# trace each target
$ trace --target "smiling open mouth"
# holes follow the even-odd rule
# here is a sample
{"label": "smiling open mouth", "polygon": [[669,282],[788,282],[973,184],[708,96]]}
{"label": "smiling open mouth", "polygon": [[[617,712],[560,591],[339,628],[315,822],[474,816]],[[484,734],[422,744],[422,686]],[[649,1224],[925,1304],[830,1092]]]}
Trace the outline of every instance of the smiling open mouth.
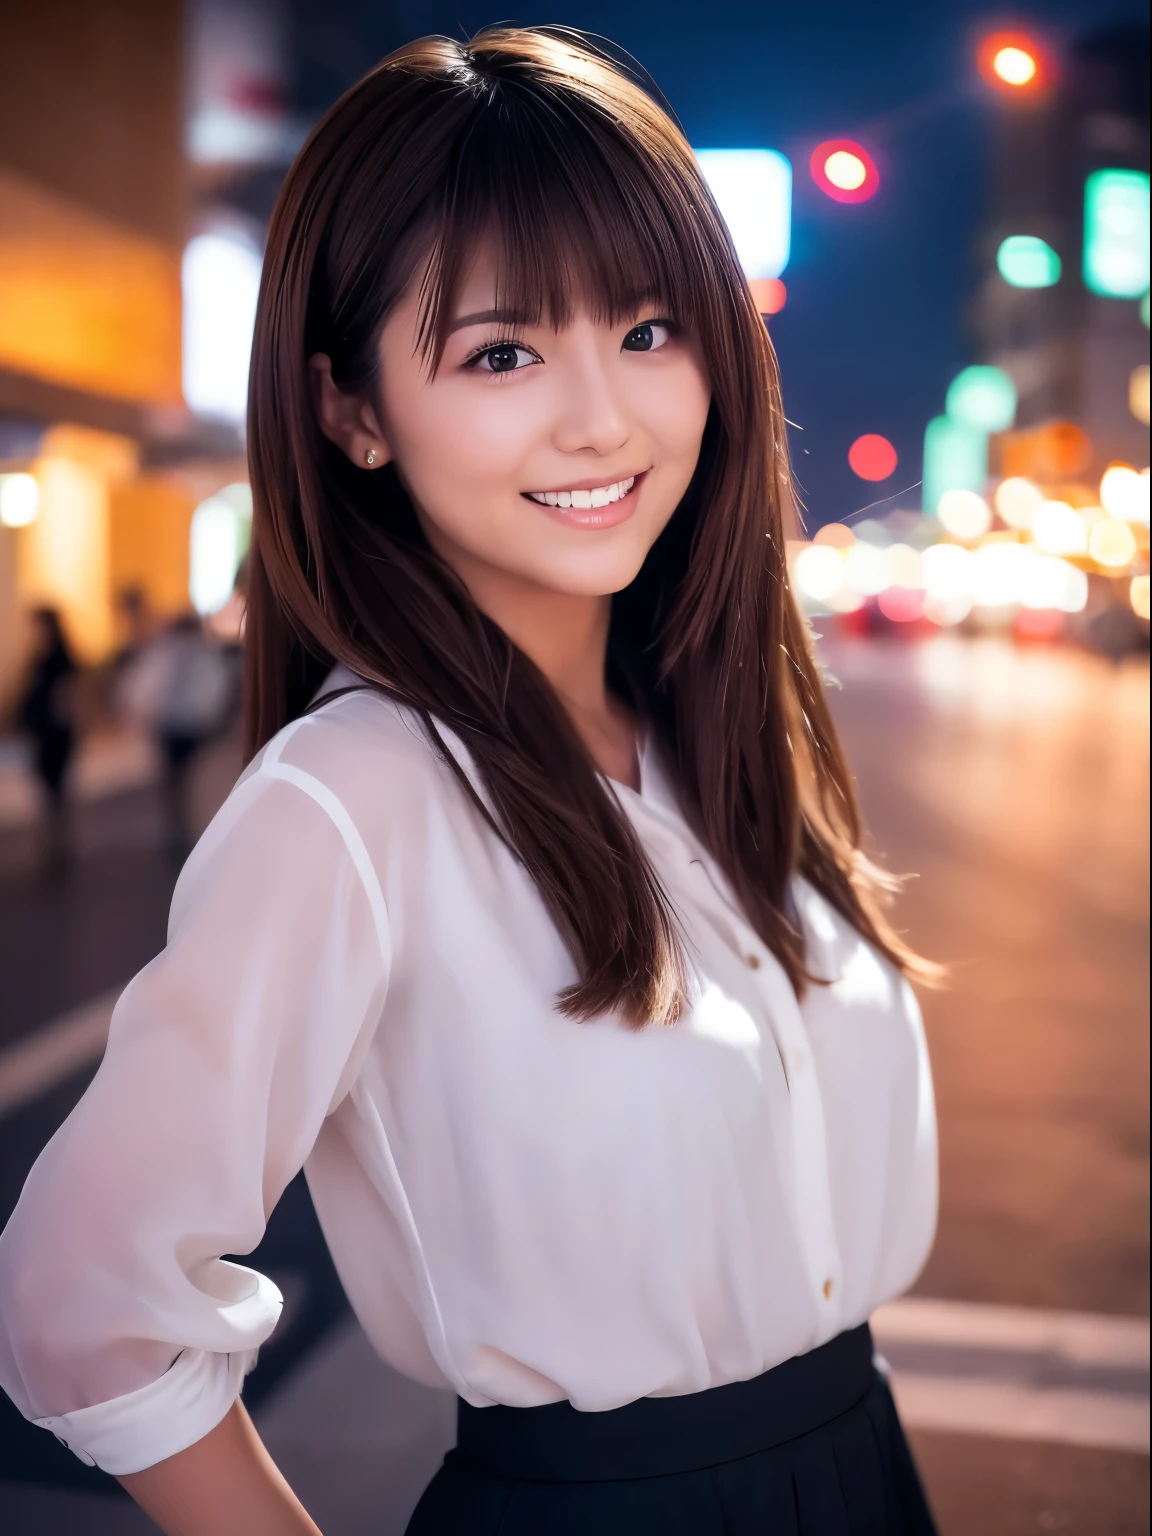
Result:
{"label": "smiling open mouth", "polygon": [[604,508],[625,498],[635,484],[637,477],[631,476],[622,480],[589,489],[584,488],[567,490],[532,492],[524,493],[531,499],[542,505],[565,509],[593,509]]}

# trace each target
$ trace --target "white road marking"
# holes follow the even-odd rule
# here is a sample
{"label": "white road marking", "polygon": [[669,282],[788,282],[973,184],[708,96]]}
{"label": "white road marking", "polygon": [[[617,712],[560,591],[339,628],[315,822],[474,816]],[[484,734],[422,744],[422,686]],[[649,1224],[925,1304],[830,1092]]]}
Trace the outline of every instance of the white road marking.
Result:
{"label": "white road marking", "polygon": [[1019,1385],[1007,1382],[922,1375],[893,1370],[891,1387],[905,1427],[992,1437],[1057,1443],[1149,1454],[1149,1401],[1109,1392],[1080,1391],[1076,1389]]}
{"label": "white road marking", "polygon": [[880,1308],[871,1320],[876,1344],[891,1369],[892,1388],[903,1418],[909,1427],[1005,1438],[1034,1440],[1149,1453],[1149,1323],[1147,1319],[980,1304],[911,1297]]}
{"label": "white road marking", "polygon": [[1090,1366],[1149,1370],[1150,1326],[1148,1319],[915,1297],[907,1297],[876,1310],[870,1323],[878,1345],[884,1350],[910,1344],[930,1344],[1055,1355]]}

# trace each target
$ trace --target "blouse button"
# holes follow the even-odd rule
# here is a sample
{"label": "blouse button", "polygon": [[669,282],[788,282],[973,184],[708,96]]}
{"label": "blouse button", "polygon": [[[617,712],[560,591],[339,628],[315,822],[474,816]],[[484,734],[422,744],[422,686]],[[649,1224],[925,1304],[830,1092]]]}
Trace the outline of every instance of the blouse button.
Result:
{"label": "blouse button", "polygon": [[755,953],[750,953],[745,956],[745,961],[748,967],[753,970],[759,969],[761,963],[759,958]]}
{"label": "blouse button", "polygon": [[822,1288],[823,1294],[826,1300],[830,1299],[833,1287],[833,1282],[830,1277],[824,1281]]}

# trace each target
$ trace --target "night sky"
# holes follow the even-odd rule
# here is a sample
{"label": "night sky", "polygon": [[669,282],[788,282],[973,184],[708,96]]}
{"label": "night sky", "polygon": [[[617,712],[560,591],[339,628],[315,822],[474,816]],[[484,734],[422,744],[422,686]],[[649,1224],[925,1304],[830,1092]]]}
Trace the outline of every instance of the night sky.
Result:
{"label": "night sky", "polygon": [[[917,506],[923,425],[941,410],[947,383],[973,355],[963,317],[975,283],[974,238],[983,210],[989,126],[997,105],[975,77],[975,40],[988,30],[1031,29],[1056,51],[1086,30],[1114,21],[1146,23],[1147,7],[1138,0],[1042,0],[1012,13],[964,3],[744,3],[733,0],[608,0],[521,11],[515,21],[562,22],[609,36],[639,59],[670,99],[694,147],[771,147],[789,155],[794,171],[793,242],[786,309],[769,323],[780,356],[796,476],[806,503],[808,527],[850,516],[878,497],[891,497],[884,507]],[[456,0],[296,0],[299,107],[317,113],[348,83],[398,42],[433,31],[462,36],[502,16],[490,6]],[[882,186],[870,203],[835,204],[815,189],[807,169],[808,154],[818,140],[858,136],[877,156]],[[894,443],[901,462],[891,479],[875,487],[857,479],[846,465],[849,444],[863,432],[880,432]]]}

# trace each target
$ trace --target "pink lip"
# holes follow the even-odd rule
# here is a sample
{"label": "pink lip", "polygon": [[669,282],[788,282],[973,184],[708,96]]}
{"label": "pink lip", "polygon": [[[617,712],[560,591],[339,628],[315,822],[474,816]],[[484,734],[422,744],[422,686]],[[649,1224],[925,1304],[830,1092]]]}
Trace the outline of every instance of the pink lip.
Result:
{"label": "pink lip", "polygon": [[[564,490],[592,490],[605,486],[621,482],[629,477],[629,473],[624,473],[608,478],[603,476],[593,479],[587,479],[583,481],[569,481],[555,487],[531,487],[532,491],[538,493],[552,491],[558,492]],[[637,481],[647,471],[632,472]]]}
{"label": "pink lip", "polygon": [[[589,529],[611,528],[627,520],[632,514],[637,504],[639,491],[647,471],[643,471],[635,475],[634,482],[627,494],[615,502],[603,507],[579,508],[560,508],[537,502],[525,494],[525,498],[535,507],[567,526]],[[602,478],[597,480],[571,483],[561,488],[567,490],[591,490],[606,483]]]}

